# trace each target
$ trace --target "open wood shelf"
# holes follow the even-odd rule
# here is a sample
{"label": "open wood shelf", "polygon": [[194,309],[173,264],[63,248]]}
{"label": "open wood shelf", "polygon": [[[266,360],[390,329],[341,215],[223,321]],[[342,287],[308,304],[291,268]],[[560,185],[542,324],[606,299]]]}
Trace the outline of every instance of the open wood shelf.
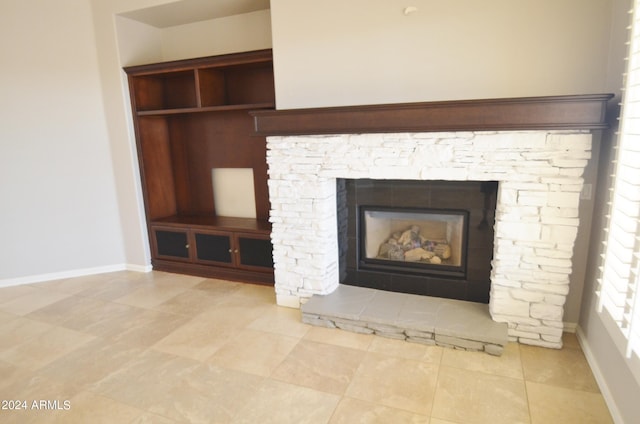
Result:
{"label": "open wood shelf", "polygon": [[249,111],[266,109],[269,110],[276,108],[274,103],[254,103],[252,104],[241,104],[203,107],[196,107],[182,108],[168,109],[146,110],[135,112],[139,116],[157,116],[179,114],[211,112],[217,112],[239,110],[247,110]]}
{"label": "open wood shelf", "polygon": [[152,220],[152,224],[158,225],[182,227],[219,229],[233,231],[257,232],[262,233],[269,234],[271,230],[271,225],[269,221],[250,218],[233,217],[210,215],[196,215],[186,216],[174,216]]}

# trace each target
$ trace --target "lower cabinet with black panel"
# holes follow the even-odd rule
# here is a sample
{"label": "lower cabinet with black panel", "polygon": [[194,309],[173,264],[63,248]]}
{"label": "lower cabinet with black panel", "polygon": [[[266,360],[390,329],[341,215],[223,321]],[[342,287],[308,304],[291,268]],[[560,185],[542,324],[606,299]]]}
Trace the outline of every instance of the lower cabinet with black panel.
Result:
{"label": "lower cabinet with black panel", "polygon": [[164,222],[150,225],[152,245],[154,269],[172,272],[182,272],[200,275],[205,277],[222,278],[260,283],[273,283],[273,264],[272,247],[269,229],[263,228],[266,224],[252,225],[251,220],[244,220],[236,218],[229,218],[234,221],[245,225],[231,225],[227,222],[225,227],[212,229],[210,225],[204,226],[192,224]]}
{"label": "lower cabinet with black panel", "polygon": [[230,266],[242,269],[261,271],[272,270],[273,266],[272,247],[269,235],[256,233],[247,233],[220,231],[193,231],[195,242],[195,258],[196,262],[226,266]]}
{"label": "lower cabinet with black panel", "polygon": [[272,242],[271,244],[270,236],[246,233],[234,233],[234,239],[236,248],[233,252],[236,254],[237,266],[242,269],[255,270],[273,269]]}
{"label": "lower cabinet with black panel", "polygon": [[177,261],[191,262],[190,246],[190,234],[188,229],[183,229],[159,226],[152,226],[151,236],[153,241],[152,246],[155,258]]}
{"label": "lower cabinet with black panel", "polygon": [[194,232],[195,250],[195,261],[208,264],[213,264],[221,266],[234,266],[234,246],[232,245],[233,239],[232,233],[223,231],[201,231]]}

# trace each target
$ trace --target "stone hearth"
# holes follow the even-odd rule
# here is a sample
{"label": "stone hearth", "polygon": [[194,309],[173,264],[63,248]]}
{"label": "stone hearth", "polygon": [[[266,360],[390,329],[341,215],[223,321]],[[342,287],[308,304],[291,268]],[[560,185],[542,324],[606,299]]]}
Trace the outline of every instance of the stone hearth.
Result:
{"label": "stone hearth", "polygon": [[490,317],[487,305],[478,303],[384,291],[341,284],[333,293],[323,296],[314,296],[301,307],[303,322],[313,325],[346,330],[363,334],[373,334],[384,337],[429,345],[435,345],[463,350],[483,351],[492,355],[501,355],[508,340],[507,324],[494,322]]}

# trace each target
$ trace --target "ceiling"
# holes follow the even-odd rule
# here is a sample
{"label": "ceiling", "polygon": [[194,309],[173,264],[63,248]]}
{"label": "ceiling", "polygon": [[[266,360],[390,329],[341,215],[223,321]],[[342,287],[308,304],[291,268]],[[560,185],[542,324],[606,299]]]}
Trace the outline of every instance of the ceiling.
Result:
{"label": "ceiling", "polygon": [[247,13],[270,8],[269,0],[182,0],[161,5],[127,12],[120,14],[121,16],[141,22],[159,28],[163,28],[186,24],[201,21],[224,17]]}

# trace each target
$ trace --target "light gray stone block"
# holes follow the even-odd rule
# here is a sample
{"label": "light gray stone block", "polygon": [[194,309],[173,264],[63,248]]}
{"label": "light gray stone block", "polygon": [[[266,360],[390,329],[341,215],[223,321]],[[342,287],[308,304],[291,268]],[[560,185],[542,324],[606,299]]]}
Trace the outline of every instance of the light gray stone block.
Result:
{"label": "light gray stone block", "polygon": [[454,337],[447,336],[436,334],[435,339],[437,344],[443,343],[462,348],[466,350],[484,350],[484,343],[465,339]]}
{"label": "light gray stone block", "polygon": [[407,336],[403,333],[390,333],[375,331],[375,335],[382,337],[394,339],[399,340],[405,340]]}
{"label": "light gray stone block", "polygon": [[332,321],[318,317],[313,316],[309,316],[304,314],[302,316],[302,322],[308,324],[316,326],[324,327],[329,328],[336,328],[335,324]]}
{"label": "light gray stone block", "polygon": [[404,338],[404,330],[395,326],[373,323],[365,322],[366,326],[371,329],[380,334],[384,333],[389,334],[401,334]]}
{"label": "light gray stone block", "polygon": [[504,350],[504,347],[498,345],[488,344],[484,346],[484,351],[489,354],[495,356],[501,356]]}
{"label": "light gray stone block", "polygon": [[349,331],[361,334],[373,334],[374,331],[366,327],[366,324],[353,323],[341,321],[335,321],[335,326],[343,330]]}
{"label": "light gray stone block", "polygon": [[435,337],[434,336],[433,332],[425,332],[408,329],[404,331],[408,338],[409,337],[414,338],[433,339]]}
{"label": "light gray stone block", "polygon": [[426,338],[418,337],[412,336],[414,337],[407,337],[406,341],[410,342],[417,343],[425,345],[432,346],[436,345],[436,342],[434,338]]}

